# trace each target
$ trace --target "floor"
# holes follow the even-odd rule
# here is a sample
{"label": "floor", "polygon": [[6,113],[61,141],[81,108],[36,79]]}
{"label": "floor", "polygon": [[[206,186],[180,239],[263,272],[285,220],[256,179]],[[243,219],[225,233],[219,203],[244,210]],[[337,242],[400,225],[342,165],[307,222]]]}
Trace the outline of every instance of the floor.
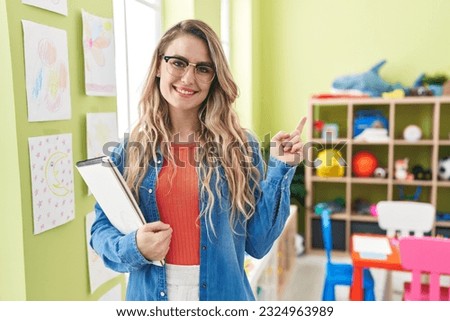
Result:
{"label": "floor", "polygon": [[[324,271],[326,260],[325,256],[312,254],[303,254],[297,258],[296,265],[290,276],[290,281],[284,292],[283,301],[321,301],[324,276]],[[401,301],[403,282],[410,279],[409,273],[401,272],[392,272],[392,284],[391,301]],[[375,292],[376,300],[387,300],[384,294],[386,271],[379,269],[370,269],[375,279]],[[349,292],[349,287],[343,286],[336,287],[336,299],[344,301],[348,300]],[[343,257],[333,257],[333,261],[340,262],[346,262],[350,263],[350,259]]]}

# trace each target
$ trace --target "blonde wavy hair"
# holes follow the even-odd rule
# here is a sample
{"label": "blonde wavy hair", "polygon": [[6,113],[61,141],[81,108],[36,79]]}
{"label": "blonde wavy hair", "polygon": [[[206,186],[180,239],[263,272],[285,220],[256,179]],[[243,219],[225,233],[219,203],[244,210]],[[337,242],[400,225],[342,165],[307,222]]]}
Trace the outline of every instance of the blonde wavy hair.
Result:
{"label": "blonde wavy hair", "polygon": [[[157,159],[157,151],[161,152],[165,159],[172,162],[174,160],[170,147],[170,143],[173,133],[169,115],[168,104],[160,92],[157,72],[163,55],[172,41],[183,35],[193,35],[203,41],[207,45],[214,67],[216,75],[212,83],[207,97],[199,109],[198,116],[200,126],[199,141],[203,148],[196,148],[196,155],[199,176],[202,180],[200,195],[207,196],[207,206],[201,210],[200,215],[206,215],[210,226],[214,229],[212,222],[213,211],[213,205],[216,201],[213,191],[214,188],[220,202],[223,198],[221,191],[221,185],[224,178],[228,184],[230,205],[230,224],[234,232],[237,223],[243,219],[247,220],[254,214],[257,196],[260,190],[259,183],[260,173],[251,161],[257,148],[250,148],[249,134],[240,126],[237,115],[233,109],[233,104],[238,95],[238,89],[233,79],[220,42],[214,31],[204,22],[196,20],[185,20],[175,25],[163,35],[154,53],[140,102],[140,117],[138,122],[131,132],[127,148],[127,155],[124,176],[129,187],[139,202],[139,189],[148,170],[156,170],[148,164]],[[222,168],[225,178],[219,172]]]}

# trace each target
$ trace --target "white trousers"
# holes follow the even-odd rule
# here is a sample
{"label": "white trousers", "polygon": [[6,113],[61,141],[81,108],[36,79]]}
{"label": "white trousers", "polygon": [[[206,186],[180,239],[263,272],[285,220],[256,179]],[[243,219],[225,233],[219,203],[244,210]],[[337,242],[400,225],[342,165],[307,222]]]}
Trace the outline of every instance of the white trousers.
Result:
{"label": "white trousers", "polygon": [[199,265],[189,265],[191,266],[178,265],[166,264],[166,276],[168,295],[168,301],[199,301]]}

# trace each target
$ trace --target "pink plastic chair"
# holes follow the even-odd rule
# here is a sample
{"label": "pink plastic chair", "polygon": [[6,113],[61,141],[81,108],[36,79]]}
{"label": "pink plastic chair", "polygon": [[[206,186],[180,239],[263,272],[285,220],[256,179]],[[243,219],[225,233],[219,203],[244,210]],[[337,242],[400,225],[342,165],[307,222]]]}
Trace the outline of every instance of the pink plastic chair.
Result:
{"label": "pink plastic chair", "polygon": [[[404,268],[412,271],[412,278],[411,282],[406,282],[404,286],[404,292],[403,299],[409,301],[445,301],[450,300],[449,288],[440,286],[440,275],[450,275],[450,239],[431,237],[406,237],[399,240],[401,263]],[[421,283],[421,273],[429,273],[429,284],[425,284]]]}

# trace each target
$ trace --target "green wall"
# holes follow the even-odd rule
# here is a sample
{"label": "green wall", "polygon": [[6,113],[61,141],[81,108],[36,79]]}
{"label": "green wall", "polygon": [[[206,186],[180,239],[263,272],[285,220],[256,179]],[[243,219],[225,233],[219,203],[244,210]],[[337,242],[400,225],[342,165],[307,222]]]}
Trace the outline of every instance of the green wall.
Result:
{"label": "green wall", "polygon": [[9,33],[6,16],[6,5],[5,0],[0,0],[0,37],[2,41],[0,48],[0,64],[2,68],[2,74],[0,78],[0,92],[2,112],[0,119],[1,134],[0,139],[0,150],[8,153],[0,158],[0,180],[2,184],[0,196],[1,211],[0,216],[0,233],[1,237],[0,248],[0,300],[22,300],[26,299],[25,276],[25,267],[23,254],[24,246],[22,228],[20,175],[18,163],[19,156],[17,147],[15,105],[13,90],[11,56],[9,42]]}
{"label": "green wall", "polygon": [[394,82],[399,81],[409,87],[420,73],[442,71],[450,75],[450,42],[446,41],[450,23],[448,14],[450,10],[450,1],[440,0],[427,1],[417,0],[315,0],[260,0],[260,51],[255,53],[260,62],[261,84],[253,93],[260,96],[260,101],[253,107],[261,114],[255,117],[260,120],[255,126],[260,134],[270,131],[276,132],[281,129],[291,130],[302,115],[306,113],[308,99],[312,94],[329,91],[334,78],[341,75],[365,71],[381,59],[387,59],[387,63],[381,70],[381,76],[387,81]]}
{"label": "green wall", "polygon": [[162,0],[163,22],[163,33],[172,26],[182,20],[187,19],[193,19],[195,15],[195,5],[194,0],[186,0],[182,1],[178,0]]}
{"label": "green wall", "polygon": [[[11,231],[1,235],[7,238],[7,244],[12,248],[2,262],[10,260],[24,263],[24,279],[22,275],[19,263],[18,270],[11,274],[21,289],[21,284],[26,283],[26,289],[15,294],[11,287],[2,282],[0,286],[1,297],[8,299],[24,299],[25,292],[27,300],[96,300],[114,285],[125,282],[123,276],[115,279],[104,285],[91,296],[89,288],[85,234],[85,216],[93,210],[94,198],[87,195],[86,188],[78,173],[74,172],[75,196],[75,220],[58,227],[37,235],[33,235],[32,202],[28,146],[28,137],[71,133],[73,141],[73,162],[86,158],[86,128],[85,121],[87,112],[109,112],[116,111],[116,97],[87,97],[84,92],[84,64],[82,46],[82,33],[81,8],[99,16],[112,17],[112,5],[111,0],[92,1],[88,0],[68,1],[68,17],[23,4],[19,1],[6,1],[6,9],[8,22],[13,86],[12,95],[7,101],[7,115],[10,121],[6,127],[2,127],[2,135],[8,137],[12,152],[12,156],[8,161],[16,164],[6,176],[12,184],[11,193],[18,192],[10,197],[12,201],[20,197],[20,202],[13,202],[3,210],[8,210],[7,215],[14,215],[15,219],[11,224]],[[62,29],[67,32],[72,116],[71,120],[40,122],[28,122],[26,97],[22,19],[28,20]],[[13,177],[20,177],[20,188],[14,181]],[[2,23],[2,39],[6,29]],[[1,166],[3,172],[5,167]]]}
{"label": "green wall", "polygon": [[182,20],[189,19],[199,19],[204,21],[210,25],[220,37],[220,8],[221,4],[220,0],[162,0],[163,22],[163,33],[172,26]]}

